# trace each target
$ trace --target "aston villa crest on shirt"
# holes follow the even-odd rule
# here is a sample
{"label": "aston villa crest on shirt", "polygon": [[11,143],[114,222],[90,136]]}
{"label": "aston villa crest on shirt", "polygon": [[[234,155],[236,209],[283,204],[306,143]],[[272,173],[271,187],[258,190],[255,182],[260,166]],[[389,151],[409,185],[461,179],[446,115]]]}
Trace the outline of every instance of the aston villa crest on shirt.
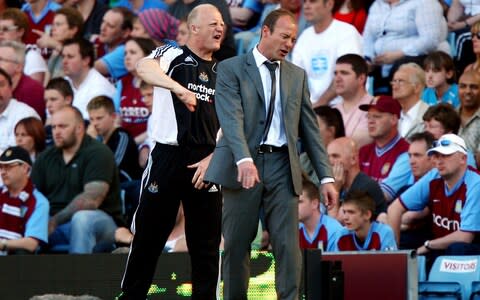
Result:
{"label": "aston villa crest on shirt", "polygon": [[205,72],[201,72],[199,76],[199,79],[203,82],[208,82],[209,80],[208,76]]}
{"label": "aston villa crest on shirt", "polygon": [[387,162],[387,163],[384,164],[381,170],[381,174],[384,175],[386,175],[388,172],[390,168],[391,164]]}
{"label": "aston villa crest on shirt", "polygon": [[458,199],[455,204],[455,212],[459,214],[461,213],[462,209],[462,200]]}

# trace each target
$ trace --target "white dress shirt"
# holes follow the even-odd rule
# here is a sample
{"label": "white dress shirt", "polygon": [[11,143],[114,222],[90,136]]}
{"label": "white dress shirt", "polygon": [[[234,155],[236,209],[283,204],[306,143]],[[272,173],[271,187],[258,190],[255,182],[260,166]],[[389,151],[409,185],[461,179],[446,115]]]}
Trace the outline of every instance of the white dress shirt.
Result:
{"label": "white dress shirt", "polygon": [[[262,143],[265,144],[279,147],[287,144],[283,116],[281,101],[280,96],[281,92],[280,85],[280,68],[281,64],[277,60],[278,66],[275,71],[276,79],[276,92],[274,112],[269,131],[266,140]],[[270,102],[271,88],[271,78],[269,70],[264,63],[269,60],[261,54],[256,47],[253,50],[253,55],[261,77],[265,101],[265,116],[267,116]]]}

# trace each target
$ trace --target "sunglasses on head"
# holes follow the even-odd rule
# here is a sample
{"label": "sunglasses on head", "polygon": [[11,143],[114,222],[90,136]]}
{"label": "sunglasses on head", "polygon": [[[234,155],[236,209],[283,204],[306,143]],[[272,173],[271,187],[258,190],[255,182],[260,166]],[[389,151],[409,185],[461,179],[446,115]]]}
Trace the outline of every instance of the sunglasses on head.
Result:
{"label": "sunglasses on head", "polygon": [[459,144],[449,140],[441,140],[439,141],[435,141],[433,144],[434,147],[438,147],[440,146],[445,147],[449,146],[453,144],[458,146],[466,150],[464,146],[460,145]]}

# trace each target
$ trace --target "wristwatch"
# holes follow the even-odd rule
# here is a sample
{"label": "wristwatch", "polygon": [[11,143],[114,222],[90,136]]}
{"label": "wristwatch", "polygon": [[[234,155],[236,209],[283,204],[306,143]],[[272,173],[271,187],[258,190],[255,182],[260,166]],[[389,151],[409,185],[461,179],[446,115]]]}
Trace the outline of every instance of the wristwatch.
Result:
{"label": "wristwatch", "polygon": [[431,241],[430,240],[426,240],[424,243],[425,248],[429,250],[433,250],[434,249],[430,248],[430,243]]}

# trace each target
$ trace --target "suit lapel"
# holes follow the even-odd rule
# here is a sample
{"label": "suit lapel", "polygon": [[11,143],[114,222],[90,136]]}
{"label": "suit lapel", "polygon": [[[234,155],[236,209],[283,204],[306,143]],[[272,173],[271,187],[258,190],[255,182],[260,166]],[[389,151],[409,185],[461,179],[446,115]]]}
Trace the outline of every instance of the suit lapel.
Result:
{"label": "suit lapel", "polygon": [[287,101],[288,99],[289,91],[288,89],[292,81],[291,77],[292,71],[289,70],[289,65],[283,61],[281,62],[280,73],[280,92],[282,108],[283,113],[285,117],[285,114]]}
{"label": "suit lapel", "polygon": [[260,73],[256,65],[254,57],[251,51],[250,52],[246,54],[246,60],[245,69],[248,75],[256,89],[259,96],[259,100],[263,103],[265,103],[263,86],[261,78]]}

